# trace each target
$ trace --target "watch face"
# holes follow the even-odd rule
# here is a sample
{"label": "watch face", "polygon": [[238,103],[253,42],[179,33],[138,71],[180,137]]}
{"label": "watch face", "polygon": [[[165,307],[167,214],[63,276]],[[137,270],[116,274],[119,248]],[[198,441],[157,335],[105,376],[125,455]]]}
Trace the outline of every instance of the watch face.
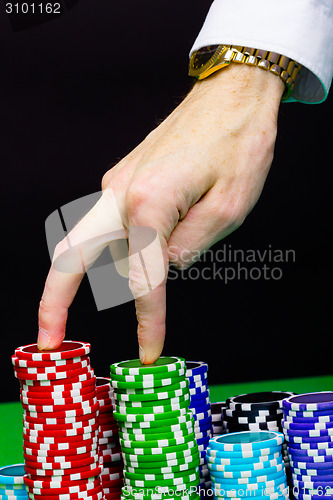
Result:
{"label": "watch face", "polygon": [[218,47],[218,45],[213,45],[205,47],[204,47],[195,52],[192,56],[191,64],[191,68],[194,70],[198,70],[203,69],[203,68],[214,54],[216,50]]}

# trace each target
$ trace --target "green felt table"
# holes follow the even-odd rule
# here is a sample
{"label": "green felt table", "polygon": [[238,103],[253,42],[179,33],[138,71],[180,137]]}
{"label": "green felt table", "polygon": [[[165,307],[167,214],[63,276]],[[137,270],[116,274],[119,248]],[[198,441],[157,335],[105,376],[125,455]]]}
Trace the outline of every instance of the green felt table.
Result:
{"label": "green felt table", "polygon": [[[268,381],[248,382],[224,385],[210,385],[210,399],[212,402],[223,401],[228,397],[239,395],[244,393],[275,390],[290,391],[300,394],[300,393],[333,390],[333,375],[316,377],[288,379]],[[22,408],[19,402],[0,404],[0,466],[19,463],[23,463],[22,442]]]}

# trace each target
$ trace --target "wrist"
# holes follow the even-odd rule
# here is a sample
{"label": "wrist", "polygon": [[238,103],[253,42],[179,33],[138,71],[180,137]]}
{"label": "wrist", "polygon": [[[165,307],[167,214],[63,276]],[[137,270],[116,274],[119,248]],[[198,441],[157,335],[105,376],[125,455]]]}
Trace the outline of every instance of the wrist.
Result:
{"label": "wrist", "polygon": [[245,65],[230,64],[229,66],[217,71],[204,80],[196,81],[190,93],[192,97],[204,98],[213,102],[217,105],[229,106],[231,111],[235,111],[235,108],[242,108],[256,106],[262,106],[265,108],[270,109],[277,114],[285,86],[281,79],[269,72],[256,67]]}

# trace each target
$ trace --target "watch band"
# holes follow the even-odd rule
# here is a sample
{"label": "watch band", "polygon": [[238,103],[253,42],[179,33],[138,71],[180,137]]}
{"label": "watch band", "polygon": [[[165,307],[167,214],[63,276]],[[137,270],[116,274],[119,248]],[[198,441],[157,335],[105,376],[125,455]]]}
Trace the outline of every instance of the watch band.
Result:
{"label": "watch band", "polygon": [[[200,49],[192,54],[189,67],[189,75],[201,80],[218,70],[229,65],[231,62],[256,66],[272,73],[281,78],[285,85],[286,89],[281,100],[286,100],[290,95],[293,89],[297,77],[302,66],[295,61],[283,55],[265,50],[248,47],[221,44]],[[205,63],[200,62],[200,55],[205,58]]]}

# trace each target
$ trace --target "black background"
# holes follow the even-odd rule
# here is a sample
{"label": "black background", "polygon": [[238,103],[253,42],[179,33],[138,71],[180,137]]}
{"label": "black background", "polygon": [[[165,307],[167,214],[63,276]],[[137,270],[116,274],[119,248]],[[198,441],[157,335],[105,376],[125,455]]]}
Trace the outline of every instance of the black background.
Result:
{"label": "black background", "polygon": [[[18,384],[13,374],[10,357],[17,346],[36,341],[38,304],[50,262],[45,240],[44,223],[47,216],[63,204],[99,190],[101,178],[107,169],[134,148],[160,120],[167,115],[193,85],[187,74],[188,53],[208,10],[211,2],[200,0],[144,0],[140,1],[80,0],[78,4],[53,21],[33,26],[27,17],[16,24],[5,15],[4,4],[0,4],[0,84],[2,240],[2,280],[1,401],[18,400]],[[283,276],[280,280],[235,280],[227,284],[220,280],[178,280],[168,282],[167,309],[167,336],[164,353],[182,356],[189,360],[204,360],[209,363],[210,384],[316,375],[332,373],[330,275],[331,184],[329,180],[332,163],[329,125],[331,96],[321,105],[285,104],[280,107],[279,130],[274,161],[263,193],[256,207],[237,231],[216,245],[216,249],[229,245],[234,249],[295,249],[296,262],[282,264]],[[84,279],[69,315],[67,338],[92,342],[92,363],[98,376],[108,375],[110,362],[137,357],[136,320],[133,302],[97,313],[88,281]]]}

